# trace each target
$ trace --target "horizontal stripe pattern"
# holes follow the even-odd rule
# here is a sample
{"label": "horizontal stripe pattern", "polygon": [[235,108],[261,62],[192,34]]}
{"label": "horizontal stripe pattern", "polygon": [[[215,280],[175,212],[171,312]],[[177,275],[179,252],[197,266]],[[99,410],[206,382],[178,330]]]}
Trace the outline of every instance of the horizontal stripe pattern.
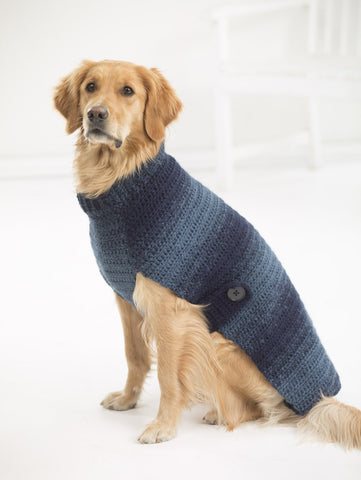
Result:
{"label": "horizontal stripe pattern", "polygon": [[[305,414],[323,395],[334,396],[340,389],[339,377],[318,337],[313,325],[297,292],[276,256],[253,226],[218,197],[184,171],[172,157],[166,154],[163,145],[156,157],[131,176],[118,182],[107,192],[92,200],[78,194],[79,203],[90,219],[90,236],[93,250],[101,273],[106,281],[117,294],[133,304],[136,272],[139,272],[193,303],[207,305],[205,311],[211,330],[218,331],[244,349],[265,376],[298,414]],[[237,286],[245,288],[246,296],[239,302],[230,301],[226,291]]]}

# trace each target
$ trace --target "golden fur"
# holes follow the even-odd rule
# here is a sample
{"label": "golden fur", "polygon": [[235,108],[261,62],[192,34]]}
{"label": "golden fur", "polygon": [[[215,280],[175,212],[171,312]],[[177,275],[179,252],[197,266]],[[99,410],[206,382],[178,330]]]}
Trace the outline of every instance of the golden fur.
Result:
{"label": "golden fur", "polygon": [[[182,409],[198,402],[205,402],[210,408],[203,420],[212,424],[223,424],[229,430],[246,421],[262,419],[268,422],[289,422],[327,442],[338,442],[346,448],[361,448],[361,411],[345,405],[332,398],[324,398],[304,417],[299,417],[285,406],[283,399],[264,377],[244,351],[218,333],[210,334],[201,307],[179,298],[172,292],[137,273],[134,295],[135,308],[120,297],[115,296],[124,328],[125,349],[128,366],[128,377],[123,391],[111,393],[101,403],[107,409],[126,410],[135,407],[154,356],[152,345],[156,347],[161,396],[158,414],[139,437],[140,443],[152,443],[165,441],[174,437]],[[74,167],[77,180],[77,191],[94,198],[109,189],[115,181],[132,173],[156,154],[164,138],[166,126],[176,118],[182,106],[174,91],[159,71],[123,62],[108,61],[98,62],[84,61],[80,67],[61,81],[55,92],[55,106],[67,120],[67,133],[79,130]],[[104,135],[93,135],[89,127],[88,110],[101,104],[110,113],[104,127]],[[134,95],[123,95],[124,87],[131,87]],[[90,82],[96,85],[94,91],[87,91]]]}
{"label": "golden fur", "polygon": [[[55,106],[67,119],[66,131],[70,134],[80,128],[74,165],[77,179],[77,191],[90,196],[97,196],[110,188],[114,181],[133,172],[146,160],[154,157],[165,135],[165,127],[178,116],[182,105],[172,89],[162,75],[155,69],[148,69],[125,62],[98,62],[84,61],[80,67],[62,80],[55,93]],[[112,141],[106,139],[99,143],[85,138],[87,116],[86,113],[92,105],[106,105],[110,113],[107,127],[109,135],[124,140],[123,146],[117,150]],[[121,96],[118,91],[125,86],[131,86],[136,93],[130,97]],[[84,89],[89,82],[94,82],[99,87],[91,94]]]}

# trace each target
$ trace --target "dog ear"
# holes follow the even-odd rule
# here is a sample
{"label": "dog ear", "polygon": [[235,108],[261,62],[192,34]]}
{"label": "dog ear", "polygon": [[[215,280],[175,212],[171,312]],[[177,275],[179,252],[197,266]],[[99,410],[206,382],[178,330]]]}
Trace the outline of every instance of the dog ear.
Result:
{"label": "dog ear", "polygon": [[67,76],[63,78],[59,85],[55,88],[54,101],[55,108],[67,119],[66,131],[69,135],[81,127],[82,120],[79,109],[80,91],[80,87],[88,71],[94,62],[84,60],[80,67]]}
{"label": "dog ear", "polygon": [[147,97],[144,115],[144,127],[147,134],[153,141],[160,141],[164,139],[165,135],[165,129],[169,123],[176,119],[182,108],[182,104],[175,92],[168,82],[164,77],[157,69],[153,68],[149,70],[141,66],[141,73],[144,85],[147,93]]}

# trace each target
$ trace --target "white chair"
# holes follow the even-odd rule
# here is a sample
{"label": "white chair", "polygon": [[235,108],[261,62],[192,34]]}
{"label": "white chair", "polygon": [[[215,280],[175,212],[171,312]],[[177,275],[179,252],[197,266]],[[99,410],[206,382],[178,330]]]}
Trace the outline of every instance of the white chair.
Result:
{"label": "white chair", "polygon": [[[361,0],[271,0],[267,2],[254,2],[247,4],[225,6],[215,9],[212,15],[217,24],[218,44],[218,57],[217,76],[214,94],[218,174],[229,188],[232,184],[235,158],[262,151],[262,145],[244,146],[234,147],[232,137],[232,94],[239,92],[248,95],[263,94],[297,96],[305,98],[309,105],[309,125],[310,165],[316,167],[322,164],[324,155],[320,134],[320,100],[325,97],[361,99],[361,37],[360,33],[361,13]],[[271,12],[285,12],[291,10],[299,9],[300,16],[307,15],[307,35],[306,58],[300,61],[282,63],[276,62],[249,65],[238,58],[236,62],[230,60],[230,25],[236,17],[243,18],[245,22],[255,16],[267,15]]]}

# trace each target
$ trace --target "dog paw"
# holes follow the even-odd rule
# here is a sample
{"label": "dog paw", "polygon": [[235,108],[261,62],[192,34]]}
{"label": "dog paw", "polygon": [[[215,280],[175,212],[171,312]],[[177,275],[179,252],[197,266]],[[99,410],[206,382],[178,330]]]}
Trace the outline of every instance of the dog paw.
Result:
{"label": "dog paw", "polygon": [[203,421],[208,424],[213,425],[217,425],[220,423],[219,420],[218,414],[216,410],[210,410],[210,411],[206,413],[207,414],[203,417]]}
{"label": "dog paw", "polygon": [[168,426],[163,424],[156,420],[147,426],[143,433],[138,437],[138,442],[144,444],[151,444],[165,442],[170,440],[174,438],[176,433],[175,428],[171,428]]}
{"label": "dog paw", "polygon": [[125,394],[121,391],[113,392],[106,396],[104,400],[100,404],[105,408],[112,410],[125,411],[133,408],[136,406],[137,398]]}

